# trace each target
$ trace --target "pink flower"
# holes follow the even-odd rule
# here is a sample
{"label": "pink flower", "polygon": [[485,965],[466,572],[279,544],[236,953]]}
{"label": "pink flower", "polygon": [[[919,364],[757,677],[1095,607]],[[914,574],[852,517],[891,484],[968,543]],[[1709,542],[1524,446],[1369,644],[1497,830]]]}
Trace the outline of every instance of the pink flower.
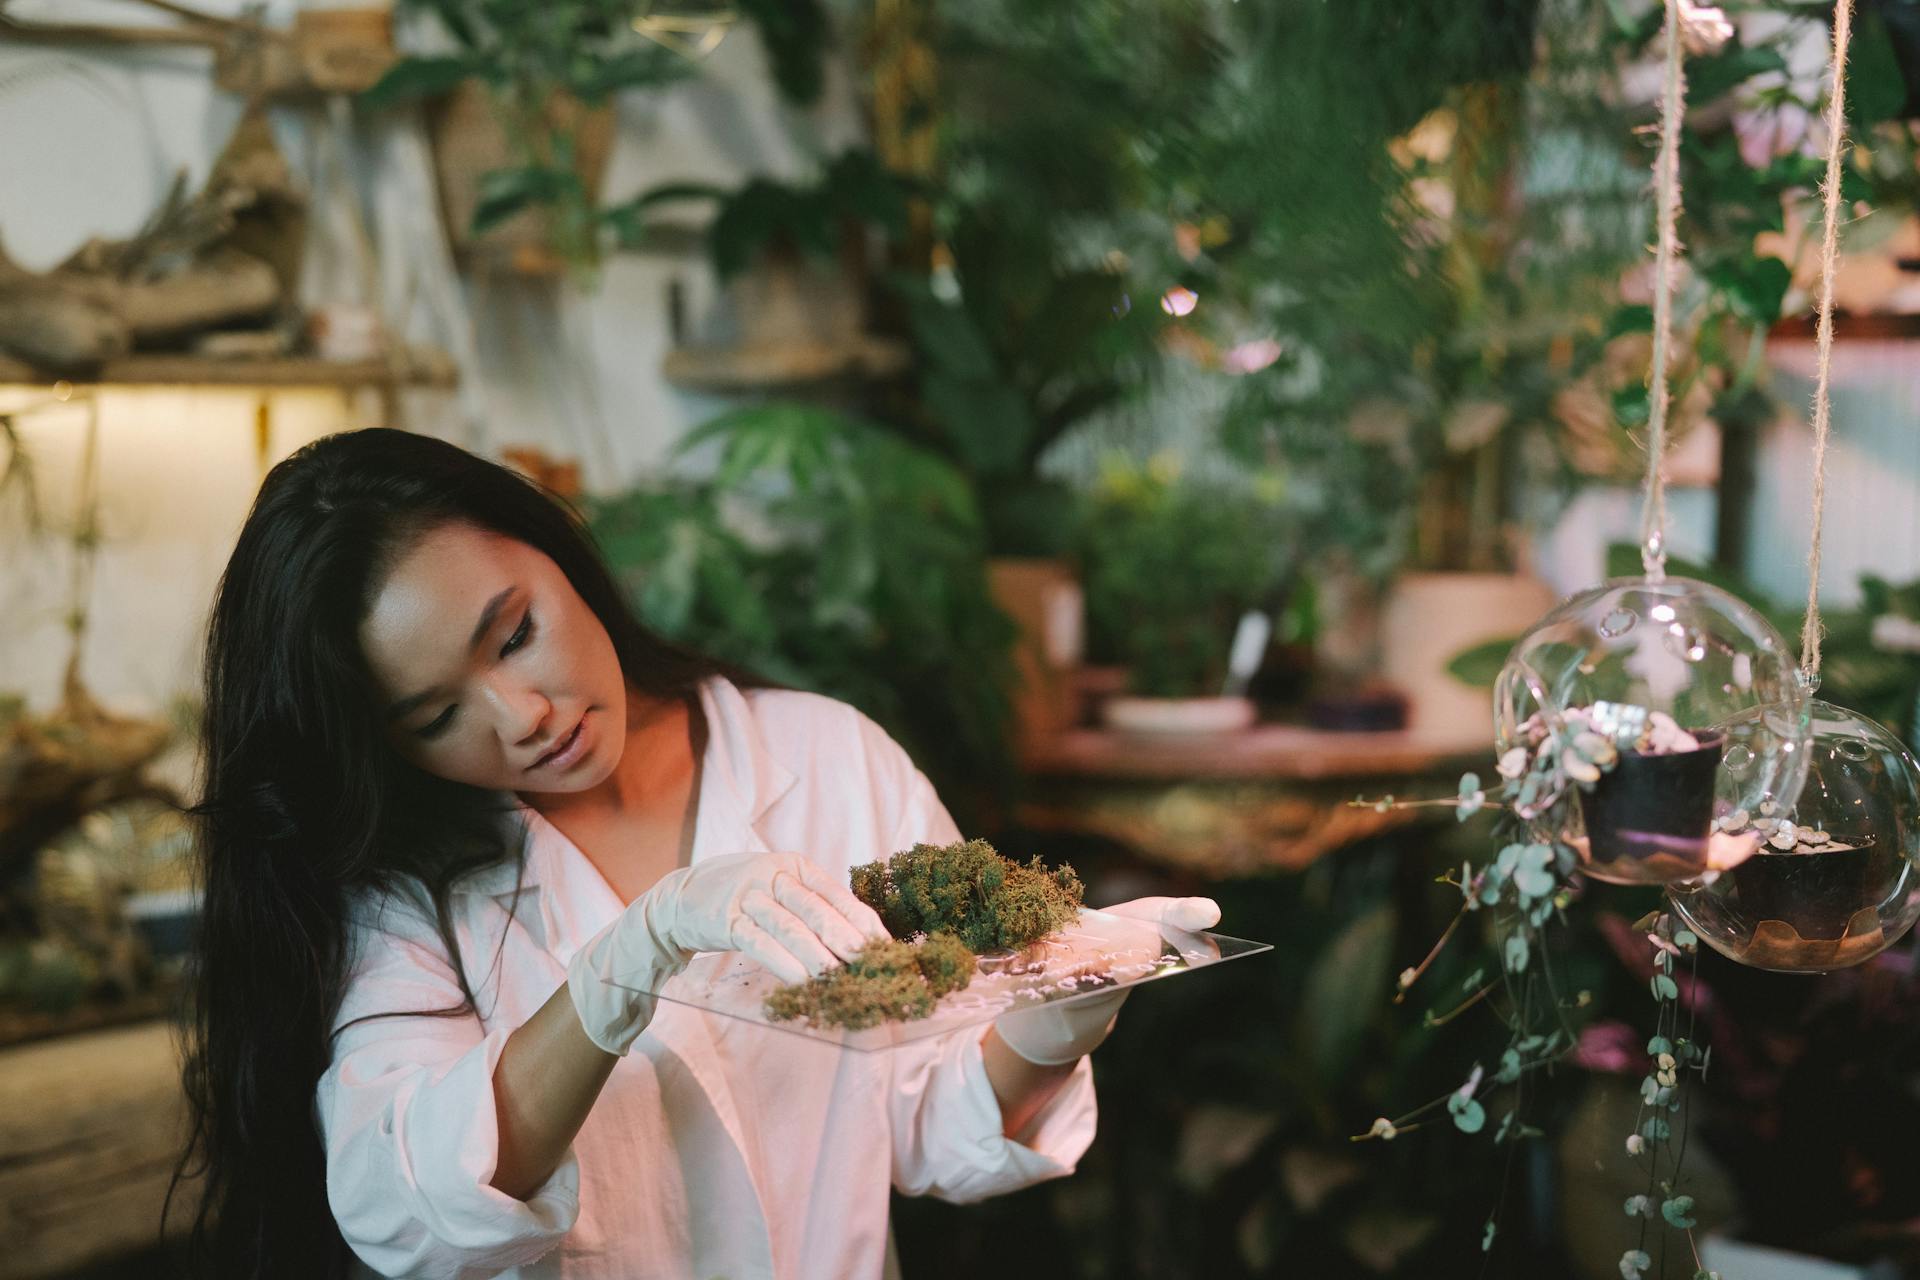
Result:
{"label": "pink flower", "polygon": [[1742,159],[1751,168],[1764,168],[1775,158],[1800,152],[1812,154],[1813,150],[1809,135],[1813,116],[1797,102],[1786,101],[1770,106],[1735,110],[1732,121]]}
{"label": "pink flower", "polygon": [[1735,29],[1722,10],[1716,6],[1693,3],[1693,0],[1677,0],[1677,10],[1681,40],[1688,53],[1702,55],[1717,52],[1732,36]]}
{"label": "pink flower", "polygon": [[1640,1037],[1632,1027],[1621,1021],[1605,1021],[1591,1024],[1582,1030],[1572,1056],[1575,1065],[1591,1071],[1613,1074],[1632,1074],[1641,1071],[1644,1056],[1640,1048]]}

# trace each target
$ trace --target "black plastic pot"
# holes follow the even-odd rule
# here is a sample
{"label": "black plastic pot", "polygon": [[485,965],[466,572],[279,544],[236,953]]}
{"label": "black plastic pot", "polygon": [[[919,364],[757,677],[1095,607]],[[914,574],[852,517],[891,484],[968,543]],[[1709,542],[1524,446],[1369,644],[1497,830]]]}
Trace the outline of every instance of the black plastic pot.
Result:
{"label": "black plastic pot", "polygon": [[1661,855],[1704,866],[1707,839],[1710,835],[1716,777],[1725,744],[1724,733],[1696,732],[1702,744],[1697,750],[1662,754],[1623,752],[1612,769],[1580,796],[1591,862],[1603,865],[1626,859],[1641,860]]}
{"label": "black plastic pot", "polygon": [[1855,848],[1818,853],[1779,853],[1764,849],[1731,870],[1741,915],[1752,921],[1777,920],[1787,924],[1802,938],[1812,940],[1838,940],[1845,936],[1849,923],[1862,908],[1874,905],[1875,897],[1870,891],[1869,878],[1874,868],[1874,843],[1868,839]]}

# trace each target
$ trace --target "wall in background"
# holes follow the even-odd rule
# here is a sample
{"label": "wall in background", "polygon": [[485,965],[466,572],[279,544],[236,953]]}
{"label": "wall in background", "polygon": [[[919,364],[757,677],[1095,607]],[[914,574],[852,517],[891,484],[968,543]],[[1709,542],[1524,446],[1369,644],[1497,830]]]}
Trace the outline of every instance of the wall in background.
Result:
{"label": "wall in background", "polygon": [[[695,326],[717,293],[703,257],[624,254],[611,259],[591,293],[565,281],[454,281],[427,201],[426,148],[415,117],[346,122],[322,106],[274,111],[275,134],[296,170],[317,181],[308,254],[323,254],[334,269],[308,273],[314,289],[353,275],[362,247],[337,216],[358,214],[398,298],[388,318],[410,336],[465,354],[461,392],[407,394],[407,425],[489,451],[521,444],[580,459],[589,488],[613,489],[657,466],[685,429],[713,414],[720,401],[675,390],[658,373],[670,345],[667,290],[677,281]],[[101,395],[101,495],[105,541],[99,559],[84,674],[111,703],[151,709],[192,686],[210,592],[264,469],[254,441],[256,392],[227,390],[127,391]],[[197,52],[48,49],[0,44],[0,240],[22,265],[49,268],[91,236],[121,237],[137,229],[180,169],[200,182],[241,114],[241,103],[213,88],[208,56]],[[819,151],[834,152],[862,136],[849,69],[832,66],[824,102],[801,117],[778,102],[752,28],[734,30],[694,79],[657,94],[633,94],[619,104],[620,129],[605,188],[614,197],[679,178],[734,184],[750,173],[804,174]],[[27,541],[11,511],[0,522],[0,685],[43,707],[56,698],[65,657],[68,557],[63,543]],[[377,400],[350,402],[334,392],[273,392],[269,463],[325,432],[379,422]],[[67,523],[83,437],[81,408],[70,406],[25,426],[54,523]],[[22,19],[110,22],[166,21],[111,0],[14,0],[8,11]],[[264,16],[281,23],[301,4],[272,0]],[[0,404],[20,404],[43,393],[0,387]],[[237,13],[243,0],[196,0],[207,11]],[[453,302],[436,313],[424,301],[439,283]]]}

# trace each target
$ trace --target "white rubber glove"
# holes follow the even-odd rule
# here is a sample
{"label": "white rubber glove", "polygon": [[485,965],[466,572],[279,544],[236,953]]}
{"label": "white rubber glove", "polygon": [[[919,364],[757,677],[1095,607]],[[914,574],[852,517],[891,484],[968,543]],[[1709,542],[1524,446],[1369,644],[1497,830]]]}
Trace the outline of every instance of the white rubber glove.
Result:
{"label": "white rubber glove", "polygon": [[582,947],[568,966],[568,991],[585,1030],[594,1043],[609,1053],[624,1055],[653,1016],[656,1001],[648,995],[702,951],[740,951],[787,983],[799,982],[852,959],[867,943],[889,937],[877,914],[858,899],[840,879],[804,857],[790,854],[733,854],[704,860],[667,874]]}
{"label": "white rubber glove", "polygon": [[[1003,1042],[1017,1055],[1038,1066],[1066,1065],[1093,1050],[1107,1037],[1131,988],[1123,987],[1104,994],[1070,1002],[1054,1002],[1004,1014],[993,1023]],[[1210,928],[1220,920],[1218,904],[1206,897],[1146,897],[1099,909],[1102,913],[1189,931]]]}

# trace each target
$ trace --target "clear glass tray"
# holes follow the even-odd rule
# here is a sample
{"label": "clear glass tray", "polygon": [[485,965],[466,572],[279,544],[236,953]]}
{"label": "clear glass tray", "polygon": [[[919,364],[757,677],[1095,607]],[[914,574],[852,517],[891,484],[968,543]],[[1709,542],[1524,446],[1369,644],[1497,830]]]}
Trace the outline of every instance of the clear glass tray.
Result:
{"label": "clear glass tray", "polygon": [[1194,972],[1228,961],[1272,950],[1271,945],[1206,931],[1192,932],[1083,908],[1079,921],[1022,951],[984,955],[969,987],[942,997],[929,1017],[854,1030],[813,1024],[804,1020],[775,1021],[765,1013],[765,999],[782,984],[770,973],[738,952],[704,953],[652,994],[661,1000],[862,1052],[876,1051],[983,1024],[1012,1009],[1085,1000],[1113,990]]}

